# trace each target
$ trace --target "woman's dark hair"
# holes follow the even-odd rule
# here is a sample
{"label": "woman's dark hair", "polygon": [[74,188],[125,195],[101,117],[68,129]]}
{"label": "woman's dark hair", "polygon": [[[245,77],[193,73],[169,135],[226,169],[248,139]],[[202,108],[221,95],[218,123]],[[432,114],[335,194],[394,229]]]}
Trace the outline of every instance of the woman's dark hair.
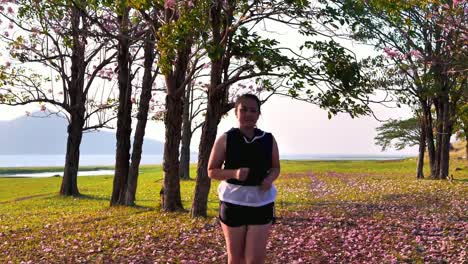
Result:
{"label": "woman's dark hair", "polygon": [[244,94],[240,96],[239,96],[235,102],[235,109],[236,111],[238,107],[242,100],[247,99],[251,99],[256,101],[258,108],[259,113],[261,113],[260,109],[261,103],[259,99],[256,95],[252,94]]}

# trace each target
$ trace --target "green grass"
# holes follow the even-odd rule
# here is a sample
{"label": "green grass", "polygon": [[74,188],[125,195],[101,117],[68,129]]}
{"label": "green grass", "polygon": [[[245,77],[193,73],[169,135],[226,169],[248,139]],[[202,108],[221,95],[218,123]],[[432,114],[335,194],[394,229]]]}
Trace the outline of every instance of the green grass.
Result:
{"label": "green grass", "polygon": [[[104,252],[110,251],[116,246],[112,236],[124,233],[131,243],[138,243],[142,236],[166,237],[171,234],[175,236],[183,231],[202,226],[213,221],[213,217],[217,216],[218,200],[216,190],[219,182],[213,180],[208,201],[208,219],[191,220],[188,213],[163,213],[160,209],[159,193],[163,177],[161,166],[141,166],[139,178],[136,207],[109,207],[109,200],[112,189],[113,176],[80,176],[77,181],[82,197],[62,197],[57,194],[62,180],[58,177],[46,178],[0,178],[0,243],[3,234],[12,240],[11,252],[0,253],[0,262],[13,252],[23,252],[13,261],[34,259],[33,253],[43,241],[66,240],[56,247],[65,247],[72,241],[100,241],[99,248]],[[468,171],[464,161],[454,160],[451,164],[451,171],[456,181],[415,180],[416,162],[413,158],[399,161],[282,161],[282,173],[276,184],[278,188],[277,210],[283,212],[303,210],[317,205],[356,202],[378,203],[407,195],[430,193],[449,193],[453,199],[465,199],[468,194],[467,189]],[[195,185],[195,180],[181,181],[182,202],[186,209],[190,208]],[[0,173],[15,172],[35,172],[55,170],[61,168],[15,168],[13,169],[0,169]],[[323,192],[312,191],[311,184],[323,184]],[[427,203],[425,196],[416,196],[415,201],[422,203]],[[191,176],[195,178],[195,166],[191,167]],[[81,252],[81,245],[76,251]],[[15,237],[23,238],[15,241]],[[463,169],[455,171],[457,167]]]}
{"label": "green grass", "polygon": [[[352,200],[376,199],[390,192],[406,193],[415,190],[412,185],[431,186],[446,186],[446,182],[429,180],[417,181],[414,176],[415,166],[415,160],[407,160],[398,161],[282,161],[282,176],[276,182],[279,188],[278,205],[286,208],[296,209],[311,203],[326,200]],[[64,217],[61,212],[67,211],[72,219],[76,211],[85,214],[94,214],[109,210],[109,200],[112,189],[113,175],[104,176],[79,176],[78,181],[79,189],[83,197],[75,198],[58,197],[61,181],[61,177],[41,178],[0,178],[1,223],[11,228],[23,225],[33,224],[41,219],[47,218],[52,222]],[[137,199],[136,204],[142,208],[160,210],[159,192],[163,177],[161,165],[141,166],[138,184]],[[331,177],[326,173],[332,171],[339,174],[371,176],[365,178],[357,177],[358,181],[369,181],[374,188],[366,192],[350,188],[338,177]],[[329,195],[321,198],[313,197],[309,190],[310,178],[304,174],[308,172],[315,174],[330,187],[334,189],[334,196]],[[190,208],[196,180],[181,181],[182,202],[185,208]],[[208,202],[209,216],[216,216],[217,212],[218,202],[216,191],[219,182],[213,180]],[[467,168],[460,171],[452,172],[456,180],[467,180]],[[27,170],[32,172],[56,170],[61,168],[47,168],[23,168],[15,170]],[[463,162],[453,161],[452,167],[463,167]],[[391,186],[397,177],[402,186]],[[195,167],[191,166],[191,178],[195,177]],[[378,186],[388,186],[384,191],[377,191]],[[23,221],[16,221],[19,217]],[[104,169],[112,169],[110,166]]]}
{"label": "green grass", "polygon": [[[23,167],[5,168],[1,168],[0,166],[0,176],[3,175],[18,174],[22,173],[26,174],[31,173],[52,172],[59,171],[63,171],[63,167]],[[92,171],[96,170],[113,169],[113,167],[109,166],[82,166],[84,167],[80,167],[80,171]]]}

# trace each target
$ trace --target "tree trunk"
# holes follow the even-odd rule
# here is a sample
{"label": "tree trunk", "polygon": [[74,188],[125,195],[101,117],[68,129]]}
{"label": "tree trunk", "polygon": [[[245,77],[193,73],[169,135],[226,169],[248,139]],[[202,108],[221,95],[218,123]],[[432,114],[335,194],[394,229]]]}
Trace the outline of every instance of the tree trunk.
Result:
{"label": "tree trunk", "polygon": [[82,131],[84,122],[83,115],[80,116],[76,113],[72,113],[71,118],[71,122],[68,126],[68,134],[66,156],[64,172],[64,178],[63,176],[60,192],[61,195],[68,196],[77,196],[80,194],[78,189],[77,182],[77,176],[79,168],[80,150],[80,146],[82,138]]}
{"label": "tree trunk", "polygon": [[[212,67],[210,77],[210,85],[208,92],[207,110],[204,123],[202,129],[202,133],[200,141],[196,183],[195,191],[191,213],[191,217],[206,217],[207,213],[207,208],[208,196],[211,185],[211,181],[208,175],[208,160],[217,135],[217,127],[224,109],[226,103],[226,96],[227,88],[221,86],[223,74],[223,68],[228,65],[228,59],[224,57],[224,48],[222,42],[221,6],[220,1],[213,1],[210,10],[210,23],[212,31],[213,41],[213,45],[217,45],[219,49],[222,53],[217,56],[211,58]],[[229,25],[224,24],[227,28]]]}
{"label": "tree trunk", "polygon": [[208,196],[211,185],[211,181],[208,175],[208,163],[212,148],[216,139],[218,124],[222,115],[223,105],[223,93],[216,91],[208,98],[208,106],[204,124],[202,128],[202,133],[200,141],[198,157],[198,162],[196,183],[195,192],[191,213],[192,217],[207,217],[207,208]]}
{"label": "tree trunk", "polygon": [[448,177],[449,166],[450,158],[450,140],[452,133],[452,124],[451,117],[455,115],[454,110],[452,114],[451,108],[451,104],[449,102],[448,93],[443,101],[443,105],[442,126],[443,130],[442,130],[441,155],[440,168],[439,175],[439,179],[447,179]]}
{"label": "tree trunk", "polygon": [[423,179],[424,177],[423,169],[424,167],[424,159],[426,143],[426,127],[424,117],[423,117],[421,118],[420,119],[420,131],[419,148],[419,152],[417,168],[417,179]]}
{"label": "tree trunk", "polygon": [[180,160],[179,175],[180,179],[186,180],[190,180],[190,145],[192,136],[191,123],[190,111],[191,105],[191,101],[192,87],[188,86],[186,90],[184,98],[183,115],[182,120],[183,118],[182,134],[181,147]]}
{"label": "tree trunk", "polygon": [[144,138],[148,115],[149,105],[152,95],[151,91],[154,78],[153,80],[152,68],[155,58],[153,33],[148,32],[146,38],[144,50],[144,55],[145,59],[144,64],[144,72],[141,95],[140,96],[139,108],[137,116],[137,120],[138,120],[135,132],[131,158],[131,163],[127,182],[127,186],[124,205],[134,205],[135,203],[137,184],[139,172],[139,167],[141,159]]}
{"label": "tree trunk", "polygon": [[421,101],[422,106],[425,124],[426,134],[426,141],[428,152],[431,175],[431,178],[434,178],[436,174],[435,166],[436,152],[434,142],[433,126],[433,122],[432,115],[430,110],[431,106],[432,105],[425,100]]}
{"label": "tree trunk", "polygon": [[443,137],[443,146],[441,163],[440,170],[440,179],[447,179],[449,175],[450,161],[450,138],[452,137],[453,129],[453,119],[456,115],[456,102],[450,102],[450,97],[449,99],[448,93],[445,99],[443,122],[444,126],[443,125],[444,130]]}
{"label": "tree trunk", "polygon": [[436,134],[435,163],[435,173],[433,177],[433,178],[438,179],[440,179],[440,174],[439,176],[440,168],[441,155],[442,145],[442,137],[443,125],[442,121],[443,111],[443,107],[442,102],[439,101],[441,100],[435,100],[435,106],[437,115],[436,120],[436,129],[437,133]]}
{"label": "tree trunk", "polygon": [[130,146],[131,128],[131,110],[132,106],[131,97],[131,88],[129,64],[130,64],[129,49],[128,26],[128,7],[122,14],[118,16],[118,20],[121,32],[119,37],[118,54],[119,76],[118,74],[119,92],[119,102],[117,122],[117,132],[116,137],[117,141],[116,158],[115,171],[111,201],[111,205],[123,205],[124,203],[127,180],[129,173]]}
{"label": "tree trunk", "polygon": [[181,137],[181,129],[183,106],[182,98],[178,96],[174,96],[171,94],[166,95],[165,136],[163,168],[164,174],[163,197],[162,206],[164,211],[176,211],[183,210],[181,199],[179,175],[178,168],[179,170],[179,148]]}
{"label": "tree trunk", "polygon": [[191,39],[186,39],[185,45],[177,51],[177,59],[175,63],[174,71],[165,75],[167,94],[166,98],[165,129],[165,138],[163,164],[164,176],[163,186],[161,191],[162,197],[162,207],[164,211],[180,211],[184,210],[181,200],[179,170],[179,150],[181,138],[183,106],[183,97],[185,93],[186,85],[185,83],[192,45]]}
{"label": "tree trunk", "polygon": [[468,131],[465,131],[465,158],[468,164],[468,133],[467,133]]}
{"label": "tree trunk", "polygon": [[71,120],[67,130],[68,134],[66,155],[66,159],[64,169],[64,175],[61,186],[60,193],[61,195],[70,196],[75,196],[79,195],[79,192],[77,184],[77,176],[79,168],[80,151],[79,150],[82,138],[83,128],[84,122],[85,105],[84,86],[85,62],[85,44],[81,41],[80,24],[86,27],[85,20],[81,24],[82,12],[79,8],[73,7],[71,8],[72,16],[71,22],[72,30],[73,45],[71,61],[71,82],[69,82],[70,107],[69,111]]}

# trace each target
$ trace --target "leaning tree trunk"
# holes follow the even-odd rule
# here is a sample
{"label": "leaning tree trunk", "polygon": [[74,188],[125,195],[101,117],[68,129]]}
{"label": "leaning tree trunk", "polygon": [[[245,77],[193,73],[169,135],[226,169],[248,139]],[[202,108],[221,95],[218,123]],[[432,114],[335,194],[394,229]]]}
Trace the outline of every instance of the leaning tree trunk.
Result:
{"label": "leaning tree trunk", "polygon": [[211,185],[211,181],[208,175],[208,160],[217,135],[217,129],[221,116],[225,111],[227,87],[221,85],[223,76],[223,69],[229,65],[229,58],[225,56],[225,51],[222,42],[222,31],[224,35],[224,28],[229,27],[229,24],[223,24],[221,20],[221,6],[220,1],[213,1],[210,10],[210,22],[213,39],[213,44],[220,48],[220,55],[211,58],[211,63],[210,86],[208,90],[208,94],[207,109],[204,123],[202,129],[202,133],[200,141],[196,183],[195,192],[192,206],[191,217],[205,217],[207,214],[207,208],[208,196]]}
{"label": "leaning tree trunk", "polygon": [[207,110],[204,123],[202,129],[202,133],[199,146],[198,160],[196,184],[194,197],[192,205],[191,214],[192,217],[207,217],[207,208],[208,196],[211,185],[211,181],[208,175],[208,163],[212,148],[216,139],[217,131],[217,127],[222,116],[225,103],[225,96],[226,88],[220,88],[219,85],[221,83],[222,77],[223,59],[218,59],[220,60],[212,61],[212,65],[210,81],[210,86],[208,92]]}
{"label": "leaning tree trunk", "polygon": [[421,121],[420,119],[420,132],[419,147],[419,151],[417,169],[417,179],[423,179],[424,177],[423,169],[424,167],[424,159],[426,143],[426,127],[425,123],[424,118],[423,116]]}
{"label": "leaning tree trunk", "polygon": [[182,133],[181,148],[180,159],[179,174],[179,178],[185,180],[190,180],[190,147],[192,135],[191,124],[190,109],[192,104],[191,101],[192,87],[189,85],[186,90],[184,98],[183,115],[182,119],[183,119]]}
{"label": "leaning tree trunk", "polygon": [[149,105],[152,95],[151,91],[154,78],[153,80],[152,68],[155,58],[153,33],[148,32],[146,38],[144,50],[144,55],[145,59],[144,64],[144,73],[142,87],[142,91],[140,96],[139,109],[137,116],[137,120],[138,120],[135,132],[131,158],[131,163],[127,180],[127,186],[124,205],[134,205],[135,203],[137,184],[139,172],[139,167],[141,159],[144,138],[148,115]]}
{"label": "leaning tree trunk", "polygon": [[72,15],[71,23],[72,29],[72,39],[73,47],[71,61],[71,81],[69,84],[70,106],[70,123],[67,130],[68,134],[64,175],[61,186],[60,193],[62,195],[69,196],[71,195],[76,196],[80,194],[77,185],[77,176],[79,167],[80,151],[79,151],[82,138],[84,119],[84,114],[85,110],[84,103],[85,103],[83,91],[84,85],[85,63],[85,47],[80,40],[83,36],[81,36],[80,25],[81,24],[85,27],[85,21],[81,21],[82,15],[80,9],[73,7],[71,11]]}
{"label": "leaning tree trunk", "polygon": [[119,101],[117,125],[117,132],[116,137],[117,141],[116,158],[115,171],[111,201],[111,205],[124,205],[126,187],[129,171],[131,124],[131,110],[132,106],[131,97],[131,88],[129,64],[130,65],[128,29],[128,9],[125,9],[124,13],[118,16],[118,20],[121,30],[119,38],[118,53],[118,57],[119,73],[118,77],[119,89]]}
{"label": "leaning tree trunk", "polygon": [[207,111],[204,124],[202,128],[202,133],[199,148],[197,173],[195,193],[191,213],[192,217],[207,217],[207,208],[208,196],[211,185],[211,181],[208,175],[208,163],[212,148],[216,139],[218,125],[223,112],[224,101],[223,94],[219,90],[209,96]]}

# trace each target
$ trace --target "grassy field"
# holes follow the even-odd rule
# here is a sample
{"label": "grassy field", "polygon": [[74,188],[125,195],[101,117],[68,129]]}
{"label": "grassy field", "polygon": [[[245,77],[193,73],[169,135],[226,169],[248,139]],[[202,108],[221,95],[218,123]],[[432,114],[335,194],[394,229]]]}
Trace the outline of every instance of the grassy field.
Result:
{"label": "grassy field", "polygon": [[[400,161],[332,161],[328,162],[296,161],[282,161],[282,173],[276,184],[279,191],[276,205],[278,220],[273,228],[268,257],[268,263],[396,263],[405,262],[462,263],[467,261],[468,197],[468,171],[465,160],[453,159],[450,170],[454,177],[453,181],[415,180],[416,159],[408,159]],[[24,261],[51,263],[67,262],[182,263],[224,263],[226,259],[223,238],[216,218],[218,205],[216,193],[217,182],[213,182],[209,198],[209,217],[205,219],[191,219],[188,213],[165,213],[160,210],[159,192],[162,181],[162,166],[142,166],[139,178],[136,207],[108,207],[113,179],[112,175],[78,177],[78,184],[82,196],[78,198],[57,196],[62,178],[0,178],[0,263],[17,263]],[[182,199],[185,208],[190,209],[195,180],[181,182]],[[31,172],[46,171],[51,168],[15,168],[14,171]],[[1,174],[8,169],[0,169]]]}

